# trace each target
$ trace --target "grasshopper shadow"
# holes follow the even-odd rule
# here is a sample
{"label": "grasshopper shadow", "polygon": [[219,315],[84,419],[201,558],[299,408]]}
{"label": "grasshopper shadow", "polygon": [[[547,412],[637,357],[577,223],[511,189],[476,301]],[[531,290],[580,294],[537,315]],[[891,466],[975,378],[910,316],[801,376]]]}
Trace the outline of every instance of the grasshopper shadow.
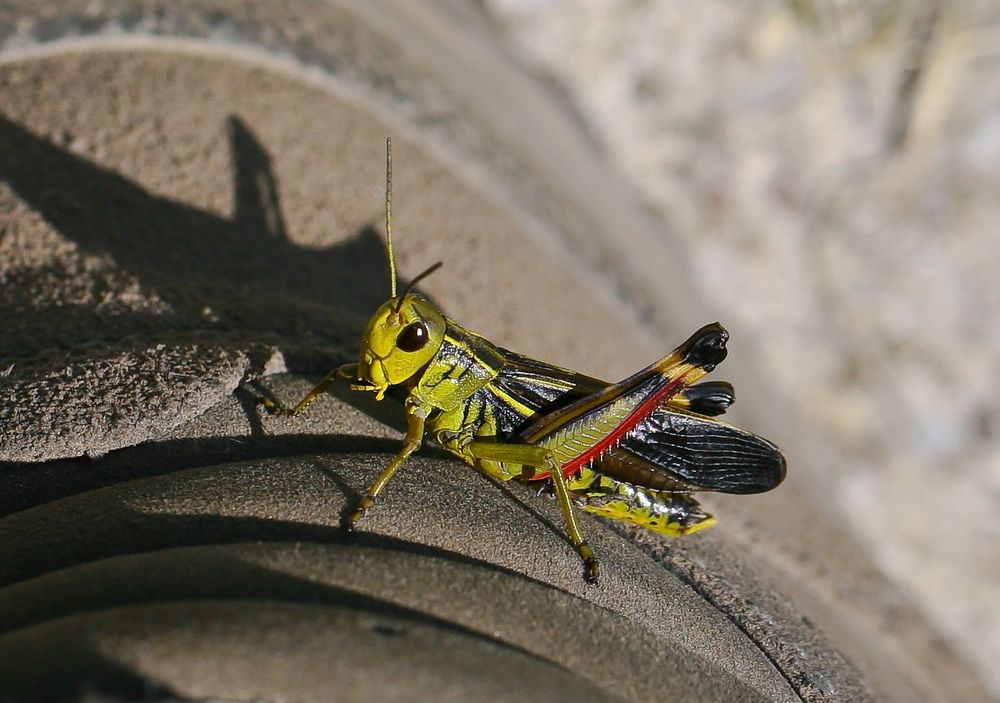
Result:
{"label": "grasshopper shadow", "polygon": [[[288,238],[281,210],[278,185],[267,152],[246,123],[232,115],[227,125],[232,167],[234,212],[229,218],[153,193],[137,183],[47,141],[0,115],[0,180],[6,181],[13,192],[83,253],[112,259],[118,270],[134,277],[145,294],[154,294],[166,303],[167,311],[124,309],[119,302],[100,310],[92,306],[38,305],[37,287],[39,278],[68,276],[57,262],[50,271],[16,270],[5,282],[5,294],[0,301],[0,317],[5,320],[5,334],[0,337],[0,358],[24,359],[46,350],[79,347],[81,339],[115,344],[130,336],[167,339],[193,334],[215,334],[238,343],[319,339],[329,345],[354,344],[369,314],[387,298],[384,249],[377,231],[367,226],[342,243],[318,250],[301,248]],[[97,279],[96,288],[109,285]]]}

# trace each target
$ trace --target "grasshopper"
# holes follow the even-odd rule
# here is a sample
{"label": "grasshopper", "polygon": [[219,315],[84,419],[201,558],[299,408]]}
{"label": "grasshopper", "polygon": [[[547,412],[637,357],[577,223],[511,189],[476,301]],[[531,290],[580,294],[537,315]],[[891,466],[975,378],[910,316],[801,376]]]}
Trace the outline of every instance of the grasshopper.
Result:
{"label": "grasshopper", "polygon": [[406,434],[401,448],[341,524],[346,531],[353,529],[403,464],[421,446],[427,434],[443,448],[495,479],[538,482],[557,498],[570,540],[583,561],[586,581],[596,582],[601,566],[581,532],[575,509],[637,524],[670,537],[690,534],[714,525],[715,518],[703,510],[692,494],[703,491],[743,494],[771,490],[785,477],[785,461],[778,447],[763,438],[716,420],[734,401],[733,387],[725,382],[696,382],[725,359],[728,334],[719,323],[707,324],[667,356],[622,381],[612,384],[508,351],[446,317],[436,305],[414,290],[415,285],[442,264],[435,264],[413,279],[399,296],[393,248],[391,206],[392,170],[391,141],[387,139],[385,208],[390,297],[371,317],[361,338],[359,361],[332,370],[291,409],[267,397],[260,400],[269,413],[299,416],[338,379],[349,382],[354,390],[373,392],[380,401],[391,386],[405,389]]}

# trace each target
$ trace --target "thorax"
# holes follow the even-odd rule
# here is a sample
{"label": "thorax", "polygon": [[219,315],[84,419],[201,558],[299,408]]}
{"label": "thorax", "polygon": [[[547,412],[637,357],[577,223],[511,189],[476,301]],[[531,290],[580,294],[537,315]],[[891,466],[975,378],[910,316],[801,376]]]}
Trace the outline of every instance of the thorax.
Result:
{"label": "thorax", "polygon": [[503,355],[497,347],[484,338],[450,321],[449,320],[441,347],[425,368],[410,392],[433,410],[448,412],[454,410],[467,401],[470,397],[497,377],[503,365]]}

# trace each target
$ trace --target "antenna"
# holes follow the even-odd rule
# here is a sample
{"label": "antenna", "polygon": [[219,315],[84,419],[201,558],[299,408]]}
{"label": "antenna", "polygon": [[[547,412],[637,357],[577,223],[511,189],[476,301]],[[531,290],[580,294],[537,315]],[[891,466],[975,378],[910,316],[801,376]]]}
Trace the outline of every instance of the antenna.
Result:
{"label": "antenna", "polygon": [[395,264],[391,223],[392,172],[391,138],[387,136],[386,141],[386,177],[385,200],[386,227],[387,247],[390,278],[390,284],[391,298],[396,297],[397,289],[396,262]]}
{"label": "antenna", "polygon": [[400,298],[394,310],[397,314],[400,311],[404,298],[413,290],[417,283],[431,274],[443,265],[443,263],[439,261],[432,265],[422,272],[411,281]]}

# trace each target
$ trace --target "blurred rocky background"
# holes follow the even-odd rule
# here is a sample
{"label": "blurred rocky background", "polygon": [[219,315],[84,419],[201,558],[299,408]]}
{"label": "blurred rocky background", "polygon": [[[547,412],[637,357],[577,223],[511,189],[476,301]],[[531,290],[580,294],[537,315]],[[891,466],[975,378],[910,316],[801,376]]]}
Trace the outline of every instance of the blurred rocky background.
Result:
{"label": "blurred rocky background", "polygon": [[815,0],[757,3],[618,0],[486,0],[486,5],[515,59],[556,83],[591,135],[673,236],[684,241],[699,295],[729,324],[756,333],[764,384],[828,440],[809,464],[791,469],[810,472],[817,492],[886,573],[915,599],[955,647],[977,665],[996,693],[1000,691],[1000,469],[1000,279],[1000,3]]}

